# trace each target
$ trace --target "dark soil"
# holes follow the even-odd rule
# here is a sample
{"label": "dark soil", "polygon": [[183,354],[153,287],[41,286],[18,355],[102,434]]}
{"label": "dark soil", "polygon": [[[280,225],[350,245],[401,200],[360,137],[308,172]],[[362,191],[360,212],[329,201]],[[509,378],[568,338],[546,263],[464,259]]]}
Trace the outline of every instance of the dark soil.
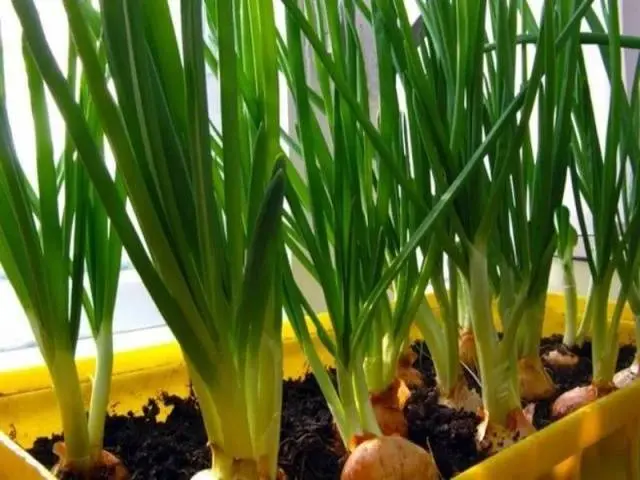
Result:
{"label": "dark soil", "polygon": [[330,412],[313,375],[308,373],[302,380],[288,380],[284,382],[283,397],[283,414],[281,422],[281,432],[279,458],[279,464],[286,474],[288,479],[333,480],[338,478],[346,457],[346,452],[335,429]]}
{"label": "dark soil", "polygon": [[[122,461],[131,475],[132,479],[154,479],[159,480],[188,479],[194,474],[210,465],[211,455],[206,445],[207,439],[197,404],[193,396],[185,399],[175,396],[166,395],[157,400],[150,400],[143,410],[143,415],[136,416],[131,413],[127,415],[110,415],[106,420],[104,446]],[[62,438],[56,435],[52,438],[39,438],[29,452],[47,467],[51,467],[58,459],[51,452],[52,444]],[[157,421],[157,417],[160,411],[159,403],[173,408],[164,422]]]}
{"label": "dark soil", "polygon": [[[188,480],[194,473],[210,466],[211,454],[206,445],[207,440],[196,399],[191,395],[188,399],[166,395],[158,399],[151,399],[145,407],[142,415],[110,415],[107,419],[105,433],[105,448],[122,460],[134,480]],[[313,375],[309,374],[302,379],[284,381],[279,464],[290,480],[337,480],[345,458],[345,452],[334,429],[331,416]],[[417,343],[412,347],[419,354],[414,366],[425,376],[425,386],[414,391],[404,410],[409,424],[409,438],[431,452],[443,477],[447,479],[481,461],[485,456],[475,446],[475,428],[479,419],[473,414],[457,411],[437,404],[433,366],[424,343]],[[570,370],[548,369],[558,388],[558,395],[576,386],[588,384],[591,375],[590,346],[587,342],[583,347],[571,350],[580,357],[577,368]],[[48,438],[39,438],[28,452],[50,469],[58,459],[52,452],[52,445],[63,437],[54,435]],[[549,414],[552,401],[537,402],[534,423],[538,429],[552,423]],[[633,359],[636,347],[626,346],[621,348],[618,363],[618,369],[629,366]],[[542,339],[541,354],[561,345],[561,336]],[[159,422],[158,416],[161,403],[172,408],[165,422]],[[473,374],[465,372],[470,386],[477,388]]]}
{"label": "dark soil", "polygon": [[[423,374],[425,381],[424,387],[413,391],[411,397],[404,408],[409,427],[409,439],[425,448],[432,453],[441,475],[445,478],[450,478],[482,460],[485,456],[476,448],[475,435],[475,429],[479,421],[478,417],[474,414],[462,411],[458,411],[438,404],[438,395],[436,389],[435,371],[426,344],[417,341],[413,346],[414,351],[419,355],[413,366]],[[467,380],[472,388],[476,386],[474,379],[469,375]]]}

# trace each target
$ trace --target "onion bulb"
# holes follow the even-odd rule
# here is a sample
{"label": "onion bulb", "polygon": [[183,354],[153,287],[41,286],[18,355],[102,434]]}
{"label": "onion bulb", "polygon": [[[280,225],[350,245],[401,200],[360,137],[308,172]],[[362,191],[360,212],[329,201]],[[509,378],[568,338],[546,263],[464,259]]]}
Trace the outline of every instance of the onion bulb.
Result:
{"label": "onion bulb", "polygon": [[616,388],[612,385],[599,386],[593,385],[577,387],[560,395],[553,404],[551,412],[552,418],[561,418],[590,403],[606,395]]}
{"label": "onion bulb", "polygon": [[382,436],[368,439],[357,446],[345,463],[341,476],[341,480],[412,480],[416,479],[429,480],[438,480],[440,476],[433,458],[428,452],[404,438],[397,436]]}
{"label": "onion bulb", "polygon": [[525,413],[522,409],[515,409],[507,414],[506,426],[501,425],[491,420],[485,411],[482,422],[478,425],[476,435],[476,440],[479,449],[490,455],[492,455],[514,444],[518,441],[530,435],[536,431],[531,422],[531,417]]}
{"label": "onion bulb", "polygon": [[525,357],[518,360],[518,371],[520,394],[523,401],[536,401],[550,398],[555,393],[555,385],[542,364],[539,356],[533,357]]}
{"label": "onion bulb", "polygon": [[421,387],[424,383],[422,375],[418,370],[413,367],[413,365],[417,358],[417,354],[408,346],[402,353],[398,361],[397,374],[397,378],[404,382],[407,387],[414,388]]}
{"label": "onion bulb", "polygon": [[106,469],[108,480],[127,480],[131,477],[122,462],[115,456],[106,450],[102,450],[98,459],[91,463],[90,471],[83,471],[84,469],[75,463],[67,458],[67,450],[64,442],[56,442],[53,446],[53,451],[59,458],[58,463],[53,467],[52,471],[55,476],[67,473],[72,473],[81,474],[89,478],[93,478],[93,472],[97,472],[101,469]]}
{"label": "onion bulb", "polygon": [[567,349],[555,349],[543,355],[544,362],[555,367],[564,367],[568,368],[575,367],[578,363],[578,356],[573,353]]}
{"label": "onion bulb", "polygon": [[639,378],[640,370],[640,363],[636,360],[631,366],[622,370],[618,372],[614,375],[613,382],[616,388],[620,389],[629,386],[633,382]]}
{"label": "onion bulb", "polygon": [[410,392],[403,380],[395,379],[391,386],[381,393],[371,394],[371,401],[378,425],[384,435],[398,435],[404,437],[408,436],[408,425],[403,410],[405,404],[410,396]]}
{"label": "onion bulb", "polygon": [[459,339],[459,351],[460,361],[470,369],[477,370],[477,355],[474,335],[472,330],[462,330]]}

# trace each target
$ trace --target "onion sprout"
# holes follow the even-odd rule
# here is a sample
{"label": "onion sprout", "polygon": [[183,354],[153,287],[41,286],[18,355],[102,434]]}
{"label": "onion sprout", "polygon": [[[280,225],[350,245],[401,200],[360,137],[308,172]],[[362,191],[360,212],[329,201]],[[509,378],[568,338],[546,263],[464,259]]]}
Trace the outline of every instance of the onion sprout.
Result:
{"label": "onion sprout", "polygon": [[[571,11],[572,15],[560,30],[553,20],[553,5],[546,1],[532,69],[523,82],[525,88],[518,94],[514,87],[516,20],[521,5],[502,3],[420,2],[427,40],[424,56],[411,58],[412,54],[406,46],[409,36],[400,29],[397,42],[393,43],[395,56],[407,66],[402,77],[406,98],[414,99],[413,108],[418,115],[422,141],[434,180],[435,197],[444,193],[475,159],[471,153],[483,143],[483,133],[506,119],[503,134],[491,147],[485,169],[478,169],[474,181],[465,185],[449,213],[450,228],[445,251],[468,282],[470,314],[482,381],[485,419],[478,436],[496,445],[504,442],[499,439],[493,443],[493,433],[502,437],[501,428],[517,425],[521,436],[531,430],[522,420],[518,387],[514,368],[518,327],[523,323],[525,310],[537,304],[529,300],[531,281],[524,277],[516,283],[513,276],[520,274],[507,256],[509,249],[505,242],[525,243],[527,231],[520,226],[527,218],[514,216],[513,211],[522,215],[526,212],[521,185],[524,173],[517,156],[526,144],[529,120],[542,78],[552,66],[546,51],[561,52],[569,40],[575,41],[578,21],[584,13],[584,4]],[[494,21],[498,50],[484,62],[485,18]],[[495,294],[500,294],[504,338],[500,341],[495,330],[491,305]],[[553,223],[541,213],[539,219],[546,221],[547,239],[542,241],[536,252],[544,252],[549,263],[554,249],[549,247],[549,237],[553,237]],[[518,120],[509,115],[509,106],[518,101],[524,103]],[[387,25],[395,26],[393,11],[389,10]],[[520,237],[511,238],[510,224]],[[440,22],[441,18],[452,18],[452,23]],[[538,290],[546,282],[532,285]],[[526,256],[530,251],[526,250],[517,254]],[[526,258],[521,265],[530,265]],[[449,48],[455,40],[456,49]],[[547,217],[552,208],[546,207]]]}
{"label": "onion sprout", "polygon": [[[637,164],[638,154],[637,142],[627,137],[622,122],[631,120],[630,105],[623,91],[618,6],[616,1],[609,1],[605,14],[609,43],[600,49],[609,78],[611,88],[607,130],[602,151],[596,126],[591,92],[587,79],[584,57],[580,51],[575,91],[576,95],[573,117],[572,161],[570,169],[577,213],[592,279],[586,310],[578,334],[579,341],[591,332],[593,373],[591,386],[576,389],[560,396],[554,404],[552,412],[555,416],[562,416],[595,399],[612,391],[618,350],[618,329],[623,309],[637,271],[638,255],[638,210],[635,204],[626,207],[630,214],[624,222],[618,221],[620,208],[625,208],[622,193],[627,177],[627,163]],[[609,319],[608,307],[613,277],[616,272],[622,282],[613,314]],[[583,210],[583,202],[591,213],[594,225],[594,242],[590,242]],[[594,14],[589,19],[593,29],[604,29]]]}
{"label": "onion sprout", "polygon": [[563,343],[567,346],[572,346],[576,344],[577,322],[577,296],[576,283],[574,269],[574,251],[578,240],[577,233],[570,222],[569,210],[565,206],[561,206],[556,213],[557,252],[562,265],[563,275],[563,285],[565,301],[565,329],[563,337]]}
{"label": "onion sprout", "polygon": [[[183,0],[180,4],[181,36],[175,33],[167,0],[148,2],[121,0],[101,0],[100,15],[107,55],[107,67],[115,87],[113,96],[91,41],[81,0],[64,0],[69,25],[84,70],[95,111],[111,147],[139,225],[137,231],[117,195],[117,187],[100,161],[95,139],[49,49],[32,0],[13,2],[37,65],[62,114],[84,166],[132,262],[183,351],[203,417],[213,455],[212,476],[224,479],[241,476],[276,478],[282,384],[281,291],[279,276],[284,255],[281,231],[281,208],[285,189],[284,164],[279,161],[279,112],[275,23],[271,0],[229,1]],[[222,126],[222,137],[213,142],[209,121],[206,76],[205,6],[208,18],[217,25]],[[238,87],[238,75],[246,75],[252,88],[242,94]],[[244,105],[256,106],[257,116],[250,116]]]}
{"label": "onion sprout", "polygon": [[[118,463],[117,459],[103,451],[104,424],[108,406],[113,358],[112,324],[121,263],[121,244],[91,186],[71,139],[68,135],[61,157],[55,158],[44,85],[29,46],[23,43],[24,58],[28,81],[36,145],[37,189],[32,187],[22,168],[13,142],[6,101],[9,94],[5,89],[0,45],[0,198],[0,262],[26,313],[37,344],[50,374],[60,411],[65,444],[57,444],[55,450],[60,459],[55,469],[85,474],[106,463]],[[86,415],[75,359],[83,303],[96,346],[97,356],[88,419]],[[70,41],[66,80],[80,105],[80,114],[90,126],[92,135],[98,143],[95,162],[104,167],[104,149],[101,142],[102,133],[86,90],[85,75],[78,75],[77,53]],[[121,202],[125,198],[120,180],[116,178],[116,194]],[[91,45],[98,46],[97,38],[91,33]],[[89,291],[85,291],[85,269]]]}

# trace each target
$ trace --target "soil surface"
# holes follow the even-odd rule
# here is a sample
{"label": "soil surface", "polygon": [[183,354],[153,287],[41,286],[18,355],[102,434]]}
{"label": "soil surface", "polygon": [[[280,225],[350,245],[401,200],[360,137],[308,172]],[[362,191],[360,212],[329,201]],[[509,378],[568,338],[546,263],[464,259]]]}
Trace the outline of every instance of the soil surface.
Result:
{"label": "soil surface", "polygon": [[[194,474],[210,465],[211,454],[206,445],[207,440],[196,399],[192,396],[187,398],[165,395],[158,399],[150,399],[141,415],[111,415],[107,418],[105,432],[105,449],[120,457],[134,480],[188,480]],[[303,379],[284,381],[279,464],[289,480],[337,480],[345,458],[345,451],[335,431],[331,416],[313,375],[308,374]],[[409,424],[409,438],[432,453],[442,476],[449,478],[482,460],[485,456],[476,449],[475,430],[478,420],[475,415],[438,405],[433,366],[425,345],[421,342],[412,346],[419,355],[414,365],[425,377],[425,386],[414,391],[404,410]],[[558,395],[576,386],[588,384],[591,374],[591,345],[587,343],[582,347],[571,350],[580,357],[577,367],[571,370],[550,368],[549,373],[556,383]],[[58,434],[50,437],[37,439],[29,453],[47,467],[52,467],[58,459],[52,452],[52,444],[62,439]],[[537,402],[533,423],[538,429],[550,424],[550,401]],[[630,366],[636,347],[625,346],[620,349],[618,369]],[[561,336],[542,339],[541,354],[561,345]],[[164,423],[157,420],[161,403],[173,408]],[[465,372],[470,386],[479,390],[473,373]],[[70,475],[64,479],[74,480]]]}

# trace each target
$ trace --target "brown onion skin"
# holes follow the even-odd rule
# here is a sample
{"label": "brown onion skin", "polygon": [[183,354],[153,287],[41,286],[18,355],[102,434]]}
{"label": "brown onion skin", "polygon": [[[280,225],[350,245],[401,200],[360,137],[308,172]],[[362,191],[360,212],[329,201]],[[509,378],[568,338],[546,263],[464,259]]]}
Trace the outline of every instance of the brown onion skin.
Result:
{"label": "brown onion skin", "polygon": [[577,387],[562,394],[556,399],[552,406],[551,414],[552,418],[559,419],[598,399],[610,393],[617,388],[611,383],[610,385],[599,385],[601,386],[592,385]]}
{"label": "brown onion skin", "polygon": [[440,476],[433,458],[428,452],[404,438],[397,436],[383,436],[369,439],[359,444],[351,454],[346,462],[341,475],[341,480],[411,480],[415,479],[432,480],[438,480]]}
{"label": "brown onion skin", "polygon": [[460,335],[458,344],[459,348],[460,361],[472,370],[477,370],[478,366],[477,361],[477,354],[475,344],[475,337],[472,331],[468,330],[464,330]]}
{"label": "brown onion skin", "polygon": [[379,426],[383,435],[398,435],[404,437],[408,437],[408,425],[403,410],[405,404],[411,394],[404,381],[396,378],[390,386],[382,392],[370,395],[371,403]]}
{"label": "brown onion skin", "polygon": [[579,357],[570,351],[551,350],[541,358],[545,361],[544,362],[555,367],[568,368],[572,368],[578,365]]}
{"label": "brown onion skin", "polygon": [[535,358],[525,357],[518,360],[518,373],[520,388],[520,393],[522,400],[527,402],[534,401],[545,400],[551,398],[555,392],[555,386],[551,378],[545,369],[540,359],[536,356]]}

